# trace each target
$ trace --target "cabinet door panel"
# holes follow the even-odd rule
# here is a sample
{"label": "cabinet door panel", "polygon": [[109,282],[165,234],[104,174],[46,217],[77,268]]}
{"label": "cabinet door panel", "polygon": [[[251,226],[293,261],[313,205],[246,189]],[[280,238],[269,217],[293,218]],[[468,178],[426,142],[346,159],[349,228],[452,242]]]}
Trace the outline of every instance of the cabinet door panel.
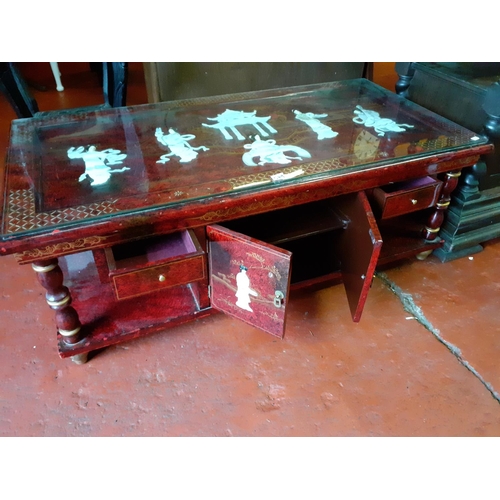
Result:
{"label": "cabinet door panel", "polygon": [[211,304],[214,308],[244,321],[273,335],[282,338],[284,334],[291,268],[291,253],[273,246],[216,225],[206,227],[209,244],[209,262],[211,289]]}
{"label": "cabinet door panel", "polygon": [[382,239],[368,200],[364,192],[359,192],[340,197],[333,200],[334,206],[345,223],[345,228],[336,242],[336,252],[340,260],[342,277],[353,321],[358,322],[360,318],[371,284],[382,245]]}

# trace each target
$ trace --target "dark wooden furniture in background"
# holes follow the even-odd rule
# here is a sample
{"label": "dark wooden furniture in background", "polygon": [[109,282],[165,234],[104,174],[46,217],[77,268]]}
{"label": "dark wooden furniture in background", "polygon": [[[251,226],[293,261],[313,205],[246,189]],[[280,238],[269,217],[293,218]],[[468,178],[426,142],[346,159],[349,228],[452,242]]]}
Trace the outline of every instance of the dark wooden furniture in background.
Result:
{"label": "dark wooden furniture in background", "polygon": [[397,63],[395,68],[401,78],[396,85],[397,93],[469,129],[486,136],[495,147],[494,151],[484,155],[481,162],[466,170],[452,199],[448,212],[447,219],[440,233],[445,242],[442,248],[434,252],[443,262],[482,251],[481,243],[500,236],[500,63]]}
{"label": "dark wooden furniture in background", "polygon": [[[12,106],[19,118],[27,118],[35,116],[39,111],[38,105],[36,101],[29,91],[29,87],[15,63],[9,62],[0,62],[0,91],[2,91]],[[106,62],[104,63],[90,63],[90,68],[98,73],[103,85],[103,92],[104,102],[102,107],[117,107],[126,105],[127,73],[127,62]]]}
{"label": "dark wooden furniture in background", "polygon": [[[343,281],[353,321],[359,321],[376,267],[416,255],[423,258],[443,243],[438,235],[451,194],[463,169],[472,166],[493,148],[484,138],[366,80],[356,80],[145,105],[49,115],[14,121],[0,201],[1,221],[0,255],[15,254],[19,264],[31,264],[46,292],[46,300],[55,313],[59,354],[81,364],[90,351],[161,330],[221,310],[281,338],[284,332],[290,290]],[[228,110],[247,113],[246,118],[223,127],[215,118]],[[114,156],[107,164],[105,151]],[[312,114],[299,118],[298,111]],[[90,153],[87,164],[83,152]]]}
{"label": "dark wooden furniture in background", "polygon": [[148,99],[150,103],[180,99],[194,98],[261,90],[352,79],[364,77],[370,80],[373,70],[372,63],[358,62],[143,62]]}

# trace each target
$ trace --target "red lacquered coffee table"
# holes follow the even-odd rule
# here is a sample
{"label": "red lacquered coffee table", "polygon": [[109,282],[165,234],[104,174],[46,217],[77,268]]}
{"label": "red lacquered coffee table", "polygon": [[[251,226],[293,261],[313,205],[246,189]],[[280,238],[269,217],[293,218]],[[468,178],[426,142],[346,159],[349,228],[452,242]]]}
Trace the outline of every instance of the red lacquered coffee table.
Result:
{"label": "red lacquered coffee table", "polygon": [[483,138],[363,79],[349,81],[95,111],[63,112],[13,122],[5,174],[2,178],[2,220],[0,254],[15,254],[19,264],[32,264],[55,316],[60,355],[81,364],[92,350],[159,331],[218,310],[237,317],[279,338],[284,335],[288,298],[291,289],[343,281],[354,322],[359,320],[376,267],[414,255],[423,258],[443,243],[437,234],[462,169],[473,165],[492,148]]}

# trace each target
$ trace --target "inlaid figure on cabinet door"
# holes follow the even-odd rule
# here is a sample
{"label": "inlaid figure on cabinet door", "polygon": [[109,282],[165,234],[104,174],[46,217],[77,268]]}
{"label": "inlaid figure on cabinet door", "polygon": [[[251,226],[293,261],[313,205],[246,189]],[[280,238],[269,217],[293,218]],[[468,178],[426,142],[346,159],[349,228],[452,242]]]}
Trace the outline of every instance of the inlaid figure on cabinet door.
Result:
{"label": "inlaid figure on cabinet door", "polygon": [[237,289],[236,294],[237,300],[236,305],[241,308],[249,311],[253,312],[250,306],[250,295],[257,297],[258,293],[250,287],[250,280],[247,274],[248,268],[240,264],[240,272],[236,275],[236,279]]}

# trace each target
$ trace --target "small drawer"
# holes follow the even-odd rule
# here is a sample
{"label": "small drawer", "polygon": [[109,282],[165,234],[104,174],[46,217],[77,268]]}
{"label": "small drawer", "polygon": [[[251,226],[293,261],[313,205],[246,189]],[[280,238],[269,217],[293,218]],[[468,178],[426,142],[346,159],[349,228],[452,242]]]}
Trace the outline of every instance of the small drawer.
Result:
{"label": "small drawer", "polygon": [[375,203],[377,214],[380,219],[384,219],[397,216],[427,208],[435,205],[438,200],[441,188],[442,182],[431,177],[426,177],[409,181],[396,183],[373,189],[372,198]]}
{"label": "small drawer", "polygon": [[206,256],[192,231],[182,231],[177,233],[139,240],[115,246],[106,250],[109,272],[114,288],[117,299],[121,300],[204,279],[206,275]]}

